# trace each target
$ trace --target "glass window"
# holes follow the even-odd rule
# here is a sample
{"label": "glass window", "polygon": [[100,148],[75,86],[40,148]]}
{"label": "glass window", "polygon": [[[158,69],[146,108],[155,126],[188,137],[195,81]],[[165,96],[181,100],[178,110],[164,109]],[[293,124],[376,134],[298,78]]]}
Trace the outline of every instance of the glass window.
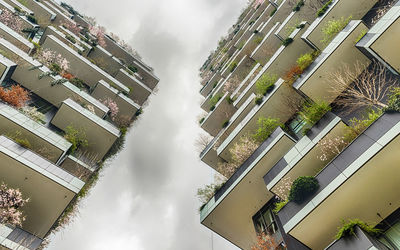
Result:
{"label": "glass window", "polygon": [[400,249],[400,222],[398,222],[385,232],[383,237],[380,240],[386,245],[388,245],[388,242],[392,247],[396,247],[396,249]]}

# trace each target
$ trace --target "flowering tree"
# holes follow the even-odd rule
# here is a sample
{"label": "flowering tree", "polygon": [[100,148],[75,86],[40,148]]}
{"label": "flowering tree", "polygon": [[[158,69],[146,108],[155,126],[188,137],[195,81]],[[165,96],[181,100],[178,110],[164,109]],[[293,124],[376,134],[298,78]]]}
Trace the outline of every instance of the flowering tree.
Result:
{"label": "flowering tree", "polygon": [[97,26],[90,26],[89,29],[90,34],[93,34],[91,35],[96,36],[98,44],[102,47],[105,48],[107,46],[105,40],[104,35],[105,37],[105,28],[101,26],[95,25]]}
{"label": "flowering tree", "polygon": [[12,85],[10,89],[6,89],[2,87],[0,87],[0,99],[9,104],[15,107],[20,108],[26,105],[26,103],[30,100],[29,93],[28,91],[24,89],[19,85]]}
{"label": "flowering tree", "polygon": [[265,1],[263,0],[255,0],[253,4],[253,8],[255,9]]}
{"label": "flowering tree", "polygon": [[62,75],[66,75],[68,70],[69,70],[69,61],[60,54],[57,54],[56,52],[49,49],[45,49],[43,50],[39,50],[36,55],[36,59],[49,68],[53,71],[57,73]]}
{"label": "flowering tree", "polygon": [[233,93],[236,89],[239,86],[240,82],[239,78],[236,76],[231,78],[225,83],[223,90],[224,93],[229,92],[229,93]]}
{"label": "flowering tree", "polygon": [[341,152],[348,144],[344,137],[338,136],[336,136],[332,138],[325,138],[318,143],[319,146],[321,150],[321,155],[317,156],[321,161],[325,161],[330,160]]}
{"label": "flowering tree", "polygon": [[119,111],[119,108],[115,101],[111,100],[113,99],[108,98],[105,100],[101,102],[110,109],[110,115],[112,120],[114,121],[116,118]]}
{"label": "flowering tree", "polygon": [[223,175],[228,178],[231,177],[238,167],[244,163],[244,161],[248,159],[254,152],[259,146],[255,139],[252,138],[247,136],[242,136],[244,137],[241,137],[239,142],[234,144],[234,145],[229,151],[231,155],[232,159],[232,161],[231,162],[219,163],[218,166],[217,170]]}
{"label": "flowering tree", "polygon": [[79,35],[80,34],[81,28],[75,23],[69,21],[64,23],[61,25],[76,35]]}
{"label": "flowering tree", "polygon": [[251,247],[251,250],[270,250],[277,249],[278,245],[278,244],[274,238],[270,235],[267,234],[263,232],[259,234],[258,234],[256,243]]}
{"label": "flowering tree", "polygon": [[0,185],[0,223],[4,224],[21,225],[25,218],[19,208],[24,207],[25,203],[29,201],[29,199],[22,199],[22,193],[17,189],[13,189],[8,187],[4,183]]}
{"label": "flowering tree", "polygon": [[17,32],[20,33],[22,32],[23,22],[18,16],[9,11],[5,9],[1,9],[2,13],[0,15],[0,22],[4,23],[7,26]]}

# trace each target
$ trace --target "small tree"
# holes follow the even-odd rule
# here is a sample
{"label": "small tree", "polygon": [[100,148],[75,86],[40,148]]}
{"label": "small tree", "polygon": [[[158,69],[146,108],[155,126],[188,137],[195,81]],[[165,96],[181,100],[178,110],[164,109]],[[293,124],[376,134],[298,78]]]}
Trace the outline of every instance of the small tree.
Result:
{"label": "small tree", "polygon": [[364,70],[365,66],[358,61],[352,68],[346,65],[340,70],[333,74],[332,81],[333,82],[331,92],[339,96],[334,103],[343,109],[343,114],[349,114],[363,107],[371,107],[386,108],[387,106],[384,102],[386,96],[389,90],[394,86],[398,85],[398,81],[389,75],[384,65],[376,62],[368,69]]}
{"label": "small tree", "polygon": [[108,98],[105,100],[101,102],[110,109],[110,116],[113,121],[116,119],[119,111],[119,108],[115,101],[114,101],[110,98]]}
{"label": "small tree", "polygon": [[79,147],[84,147],[88,146],[88,142],[86,138],[86,132],[81,129],[79,130],[75,128],[71,125],[70,125],[66,127],[65,132],[64,138],[69,141],[72,145],[70,150],[72,155]]}
{"label": "small tree", "polygon": [[22,194],[18,189],[9,188],[6,184],[2,183],[0,186],[0,223],[4,224],[19,225],[25,220],[25,218],[20,210],[25,204],[30,199],[23,199]]}
{"label": "small tree", "polygon": [[29,94],[30,93],[19,85],[12,85],[10,89],[6,89],[2,87],[0,87],[0,99],[12,106],[16,107],[17,108],[23,108],[30,99]]}
{"label": "small tree", "polygon": [[270,118],[260,117],[257,122],[258,124],[258,128],[254,134],[253,133],[253,137],[257,142],[261,143],[265,141],[274,131],[277,127],[282,126],[283,126],[279,119],[274,118]]}

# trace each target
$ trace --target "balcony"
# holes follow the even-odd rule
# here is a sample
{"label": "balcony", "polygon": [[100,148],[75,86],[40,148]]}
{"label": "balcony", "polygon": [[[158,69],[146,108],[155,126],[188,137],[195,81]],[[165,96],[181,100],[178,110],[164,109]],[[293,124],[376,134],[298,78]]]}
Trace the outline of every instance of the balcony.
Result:
{"label": "balcony", "polygon": [[257,124],[259,117],[269,117],[273,118],[280,119],[280,122],[285,123],[293,115],[295,111],[291,108],[286,100],[289,98],[292,100],[301,99],[300,95],[297,93],[280,78],[276,83],[273,89],[264,99],[260,105],[256,105],[247,115],[241,122],[232,132],[222,143],[217,150],[217,154],[221,157],[227,161],[230,161],[230,155],[229,150],[234,144],[238,142],[241,137],[256,130],[259,126]]}
{"label": "balcony", "polygon": [[274,193],[279,196],[278,190],[285,190],[281,188],[285,185],[285,179],[295,180],[301,176],[314,176],[328,163],[319,159],[321,152],[320,146],[317,144],[322,140],[340,137],[345,133],[346,125],[337,117],[331,113],[327,113],[311,130],[308,136],[305,136],[297,142],[295,146],[264,176],[264,181],[269,191]]}
{"label": "balcony", "polygon": [[85,182],[89,179],[95,169],[94,169],[83,161],[71,155],[68,155],[63,161],[60,165],[61,168],[68,172],[72,174],[81,180]]}
{"label": "balcony", "polygon": [[332,81],[333,73],[337,72],[347,65],[351,71],[355,66],[357,62],[362,64],[365,68],[372,62],[354,46],[356,40],[362,31],[368,28],[360,21],[353,20],[345,27],[343,31],[338,34],[319,56],[293,85],[297,89],[315,101],[323,100],[331,104],[339,94],[338,89],[333,86]]}
{"label": "balcony", "polygon": [[66,59],[70,62],[69,70],[71,74],[81,79],[87,84],[91,87],[94,87],[98,81],[103,80],[107,82],[119,90],[127,93],[131,90],[97,66],[95,65],[62,42],[53,35],[47,36],[42,45],[42,49],[49,49],[55,51],[60,54]]}
{"label": "balcony", "polygon": [[[278,215],[286,232],[312,249],[322,249],[330,244],[342,220],[357,218],[374,226],[400,207],[400,202],[398,198],[399,181],[399,165],[400,155],[392,152],[397,152],[400,145],[400,113],[386,113],[377,120],[358,137],[340,154],[329,163],[316,177],[320,186],[316,193],[301,204],[289,203],[279,211]],[[322,221],[324,225],[315,230],[316,225],[320,225]]]}
{"label": "balcony", "polygon": [[398,75],[400,74],[400,58],[398,54],[393,52],[393,50],[400,42],[399,30],[400,26],[400,2],[397,2],[368,32],[357,44],[356,46],[361,49],[364,53],[372,59],[372,58],[376,59],[388,67],[394,73]]}
{"label": "balcony", "polygon": [[253,23],[250,28],[250,31],[253,32],[259,28],[261,26],[270,18],[270,14],[271,12],[274,8],[274,6],[267,1],[265,1],[264,4],[268,5],[256,16],[252,20]]}
{"label": "balcony", "polygon": [[126,65],[131,65],[137,68],[138,72],[137,73],[141,75],[143,77],[143,81],[150,89],[154,89],[157,84],[158,84],[159,80],[159,78],[153,73],[151,68],[132,55],[123,48],[111,38],[110,37],[106,35],[105,38],[106,45],[105,49],[111,53],[113,55],[122,61],[126,63]]}
{"label": "balcony", "polygon": [[256,93],[256,84],[257,80],[261,78],[263,74],[276,75],[279,77],[283,76],[292,66],[296,64],[296,60],[299,56],[303,54],[312,52],[312,49],[305,43],[300,38],[301,35],[305,28],[297,28],[290,36],[293,40],[293,42],[287,46],[281,45],[280,47],[265,65],[259,73],[240,95],[236,101],[239,102],[244,99],[247,99],[251,93]]}
{"label": "balcony", "polygon": [[72,145],[62,137],[24,115],[17,110],[5,104],[0,103],[0,134],[10,134],[14,135],[17,131],[21,133],[21,137],[28,140],[31,145],[33,150],[37,152],[45,151],[46,158],[54,163],[58,162],[65,154]]}
{"label": "balcony", "polygon": [[226,81],[226,79],[222,78],[221,78],[214,88],[214,85],[213,88],[206,98],[202,101],[201,105],[200,105],[203,110],[207,112],[209,112],[211,107],[210,101],[211,97],[217,94],[222,93],[223,88],[222,88],[224,84]]}
{"label": "balcony", "polygon": [[33,11],[37,19],[38,23],[41,27],[46,27],[52,23],[56,18],[57,14],[41,2],[39,2],[35,0],[27,0],[23,3],[25,7],[26,7]]}
{"label": "balcony", "polygon": [[[227,78],[227,76],[232,72],[229,69],[229,67],[233,61],[234,62],[235,60],[239,60],[239,58],[237,58],[238,53],[239,55],[240,50],[236,50],[230,59],[226,62],[225,63],[222,67],[220,71],[221,71],[221,74],[223,78]],[[236,63],[238,63],[237,61]]]}
{"label": "balcony", "polygon": [[118,118],[123,118],[124,116],[130,118],[132,118],[140,108],[140,106],[122,93],[112,87],[106,82],[102,80],[96,85],[91,94],[93,97],[99,100],[103,100],[103,101],[109,98],[115,102],[117,104],[119,111],[117,115]]}
{"label": "balcony", "polygon": [[[282,45],[280,40],[274,35],[275,30],[279,27],[279,23],[276,23],[270,30],[266,30],[266,32],[268,32],[264,37],[260,44],[255,48],[250,56],[252,58],[256,61],[262,65],[265,65],[270,59],[273,55],[281,46]],[[265,30],[264,28],[261,29]]]}
{"label": "balcony", "polygon": [[28,150],[22,147],[6,137],[0,136],[0,159],[2,163],[0,166],[0,174],[6,184],[13,188],[19,188],[24,196],[30,198],[30,201],[21,209],[26,216],[26,220],[22,224],[22,229],[41,238],[45,236],[55,222],[63,212],[65,208],[85,184],[74,176],[68,173],[57,166]]}
{"label": "balcony", "polygon": [[100,118],[70,99],[66,99],[61,105],[59,109],[53,118],[51,123],[60,129],[65,131],[68,126],[72,126],[76,129],[81,129],[85,132],[89,145],[83,149],[93,154],[96,154],[97,159],[102,159],[116,140],[120,135],[120,131],[114,126],[108,122]]}
{"label": "balcony", "polygon": [[264,204],[274,196],[266,189],[261,177],[294,145],[294,140],[278,127],[272,134],[238,169],[234,174],[205,206],[201,211],[200,216],[201,223],[210,229],[242,249],[249,249],[254,243],[256,235],[253,222],[251,217],[264,206]]}
{"label": "balcony", "polygon": [[211,167],[217,170],[218,163],[224,161],[217,154],[215,147],[219,146],[218,144],[226,139],[230,133],[234,130],[247,115],[253,108],[255,106],[254,99],[257,96],[253,95],[249,97],[247,101],[239,108],[231,118],[227,127],[220,131],[218,135],[214,137],[214,138],[201,153],[200,156],[201,160]]}
{"label": "balcony", "polygon": [[15,70],[8,71],[7,75],[11,74],[11,79],[33,92],[45,100],[57,107],[60,106],[61,102],[68,98],[71,98],[79,102],[83,105],[93,105],[96,115],[103,118],[108,111],[108,108],[87,93],[68,82],[51,86],[51,83],[56,80],[62,78],[59,76],[52,76],[44,77],[41,79],[38,78],[39,75],[51,71],[45,66],[31,70],[32,67],[38,67],[42,64],[34,60],[30,56],[7,41],[0,38],[0,48],[8,58],[8,64],[12,63],[9,59],[19,63]]}
{"label": "balcony", "polygon": [[27,40],[21,35],[16,32],[2,23],[0,23],[0,36],[13,44],[19,48],[23,51],[28,54],[32,53],[31,52],[34,47],[32,43]]}
{"label": "balcony", "polygon": [[229,97],[229,93],[227,91],[217,103],[215,106],[214,110],[213,110],[208,114],[204,120],[201,125],[201,128],[207,132],[211,135],[215,137],[223,127],[224,122],[228,121],[234,113],[235,113],[236,109],[233,105],[227,102],[227,97]]}
{"label": "balcony", "polygon": [[[54,27],[49,25],[50,26],[47,26],[39,42],[41,44],[42,44],[47,36],[52,35],[54,36],[61,41],[69,46],[74,48],[75,51],[82,54],[85,52],[87,53],[87,49],[86,49],[78,44],[77,43],[77,42],[74,43],[67,39],[65,34]],[[80,40],[76,40],[74,41],[78,41]]]}
{"label": "balcony", "polygon": [[9,80],[9,79],[17,66],[16,64],[7,58],[2,55],[0,55],[0,82],[2,82],[5,80]]}
{"label": "balcony", "polygon": [[347,19],[350,15],[353,20],[358,20],[362,18],[379,0],[361,0],[357,1],[341,0],[332,0],[329,9],[321,16],[316,19],[309,27],[302,37],[305,41],[315,48],[323,51],[326,46],[322,41],[323,39],[323,35],[322,28],[326,26],[329,21],[336,20],[340,19],[342,17]]}
{"label": "balcony", "polygon": [[217,71],[203,87],[200,91],[200,94],[205,97],[207,97],[210,93],[216,86],[221,78],[221,75],[219,71]]}
{"label": "balcony", "polygon": [[144,103],[152,93],[152,90],[134,76],[129,74],[128,72],[123,69],[120,69],[115,77],[118,81],[122,83],[130,89],[129,96],[130,100],[131,98],[134,102],[140,104],[138,105],[143,105]]}
{"label": "balcony", "polygon": [[32,11],[22,4],[17,0],[5,0],[7,3],[13,7],[15,7],[19,8],[23,11],[30,15],[34,15],[34,12]]}
{"label": "balcony", "polygon": [[43,240],[34,235],[27,232],[21,229],[16,227],[12,227],[0,224],[0,247],[1,249],[3,245],[6,249],[19,250],[23,249],[28,250],[34,250],[38,248],[41,244]]}
{"label": "balcony", "polygon": [[[262,69],[262,66],[258,63],[257,63],[250,72],[244,80],[243,80],[232,94],[231,97],[232,100],[236,100],[237,98],[247,87],[258,74]],[[245,101],[246,100],[240,99],[233,103],[235,107],[239,108]]]}

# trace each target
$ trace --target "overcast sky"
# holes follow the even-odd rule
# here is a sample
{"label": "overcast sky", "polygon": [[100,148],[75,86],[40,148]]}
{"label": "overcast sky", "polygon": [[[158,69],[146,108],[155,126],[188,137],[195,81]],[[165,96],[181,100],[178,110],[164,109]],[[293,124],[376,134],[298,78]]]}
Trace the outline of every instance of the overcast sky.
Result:
{"label": "overcast sky", "polygon": [[[97,185],[81,205],[79,216],[75,221],[53,238],[49,248],[60,250],[83,249],[87,250],[134,249],[158,250],[162,249],[183,250],[211,249],[211,232],[200,224],[197,210],[200,205],[195,196],[197,188],[212,181],[211,169],[201,162],[193,145],[196,138],[200,131],[197,117],[200,112],[200,104],[198,70],[220,38],[236,20],[248,0],[83,0],[65,0],[82,13],[96,18],[99,23],[129,42],[140,52],[146,62],[154,68],[160,80],[158,93],[150,98],[150,104],[128,135],[125,149],[105,170]],[[235,249],[236,248],[214,234],[214,250]]]}

